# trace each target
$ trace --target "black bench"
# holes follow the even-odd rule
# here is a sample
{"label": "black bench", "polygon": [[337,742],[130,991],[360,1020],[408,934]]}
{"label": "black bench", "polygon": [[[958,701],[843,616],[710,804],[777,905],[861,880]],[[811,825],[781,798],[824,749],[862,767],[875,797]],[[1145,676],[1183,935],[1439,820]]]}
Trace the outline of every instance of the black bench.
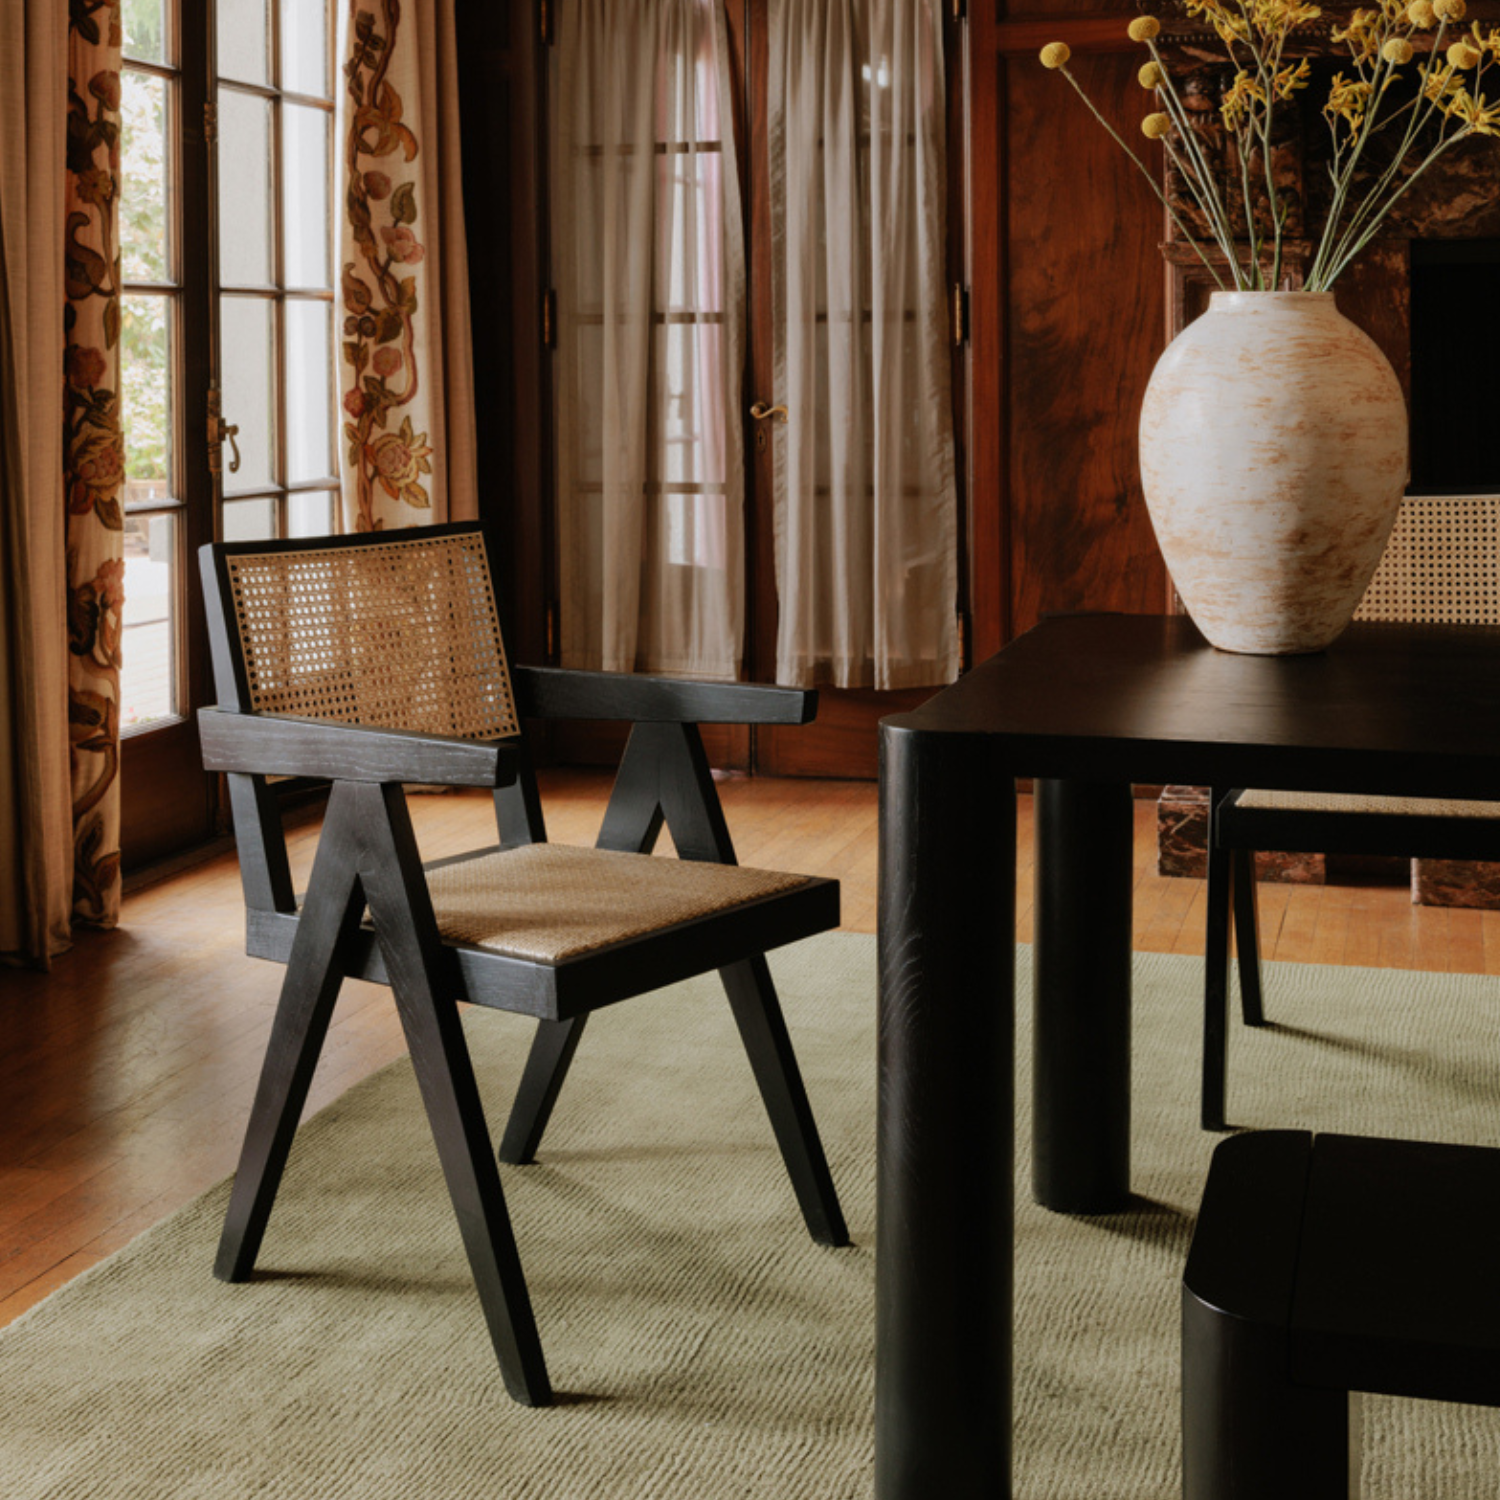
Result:
{"label": "black bench", "polygon": [[1182,1338],[1184,1500],[1343,1500],[1358,1469],[1357,1391],[1500,1407],[1500,1149],[1273,1130],[1227,1138],[1214,1155],[1184,1276]]}

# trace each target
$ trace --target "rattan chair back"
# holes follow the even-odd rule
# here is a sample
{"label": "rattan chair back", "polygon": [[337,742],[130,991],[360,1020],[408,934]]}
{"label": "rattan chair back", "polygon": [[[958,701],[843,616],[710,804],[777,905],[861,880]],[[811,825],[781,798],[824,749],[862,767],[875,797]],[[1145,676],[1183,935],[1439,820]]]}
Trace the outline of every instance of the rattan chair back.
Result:
{"label": "rattan chair back", "polygon": [[367,545],[287,547],[231,554],[226,558],[233,620],[248,683],[250,711],[477,739],[504,738],[520,732],[482,532],[470,531],[371,539]]}
{"label": "rattan chair back", "polygon": [[1360,620],[1445,624],[1500,624],[1500,496],[1461,497],[1441,496],[1409,496],[1403,502],[1385,552],[1355,617]]}

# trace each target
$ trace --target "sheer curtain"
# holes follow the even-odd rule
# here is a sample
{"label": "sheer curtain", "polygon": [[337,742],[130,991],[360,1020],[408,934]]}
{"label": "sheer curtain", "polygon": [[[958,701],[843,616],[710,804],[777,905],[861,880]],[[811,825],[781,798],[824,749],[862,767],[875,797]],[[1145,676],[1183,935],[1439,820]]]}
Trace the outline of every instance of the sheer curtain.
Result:
{"label": "sheer curtain", "polygon": [[961,668],[957,617],[957,511],[945,305],[945,105],[940,0],[771,0],[770,103],[776,399],[789,407],[789,423],[776,433],[775,524],[779,614],[777,680],[790,685],[896,688],[951,682]]}
{"label": "sheer curtain", "polygon": [[714,0],[576,0],[561,16],[555,97],[552,194],[557,302],[558,483],[562,662],[574,667],[672,671],[722,678],[738,676],[743,634],[743,476],[740,381],[743,352],[744,258],[724,17]]}

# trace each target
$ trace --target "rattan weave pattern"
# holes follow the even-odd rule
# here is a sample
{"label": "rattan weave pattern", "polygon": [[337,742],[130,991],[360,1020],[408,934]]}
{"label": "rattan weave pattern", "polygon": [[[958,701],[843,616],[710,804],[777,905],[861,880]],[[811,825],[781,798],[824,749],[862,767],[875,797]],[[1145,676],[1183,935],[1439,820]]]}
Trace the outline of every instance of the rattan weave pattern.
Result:
{"label": "rattan weave pattern", "polygon": [[1394,816],[1425,816],[1470,819],[1500,819],[1500,802],[1412,798],[1352,794],[1316,793],[1252,789],[1244,792],[1238,800],[1238,806],[1249,809],[1267,809],[1279,811],[1345,813],[1353,812]]}
{"label": "rattan weave pattern", "polygon": [[439,929],[445,941],[476,946],[534,962],[554,964],[618,943],[807,885],[809,876],[557,844],[526,845],[428,869],[427,880]]}
{"label": "rattan weave pattern", "polygon": [[1359,620],[1457,624],[1500,624],[1500,497],[1410,496],[1403,501],[1386,550],[1355,616]]}
{"label": "rattan weave pattern", "polygon": [[520,732],[482,535],[468,534],[372,541],[369,545],[232,554],[227,561],[237,628],[249,680],[251,711],[476,739],[506,738]]}

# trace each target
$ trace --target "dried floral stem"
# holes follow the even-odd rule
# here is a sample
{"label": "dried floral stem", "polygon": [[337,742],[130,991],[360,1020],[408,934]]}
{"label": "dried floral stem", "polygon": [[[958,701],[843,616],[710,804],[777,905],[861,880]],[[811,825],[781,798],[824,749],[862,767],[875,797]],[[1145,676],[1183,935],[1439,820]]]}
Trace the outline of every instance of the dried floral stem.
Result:
{"label": "dried floral stem", "polygon": [[[1451,146],[1474,135],[1500,135],[1500,101],[1490,104],[1479,90],[1488,61],[1500,61],[1500,28],[1473,30],[1442,53],[1449,22],[1462,20],[1465,0],[1375,0],[1374,6],[1357,8],[1333,38],[1348,44],[1351,76],[1335,73],[1322,111],[1332,133],[1331,199],[1303,289],[1326,292],[1369,243],[1407,192]],[[1286,62],[1291,33],[1323,14],[1310,0],[1181,0],[1188,13],[1211,24],[1237,73],[1218,110],[1238,163],[1227,163],[1221,180],[1211,168],[1203,142],[1154,42],[1161,23],[1149,14],[1136,17],[1127,28],[1132,39],[1146,44],[1153,62],[1140,73],[1143,86],[1154,91],[1160,111],[1142,121],[1146,136],[1159,139],[1239,290],[1276,288],[1282,280],[1291,205],[1277,187],[1274,154],[1276,107],[1291,100],[1312,78],[1309,60]],[[1222,287],[1224,283],[1195,236],[1183,223],[1162,188],[1063,66],[1069,56],[1066,45],[1054,42],[1041,51],[1044,64],[1061,69],[1087,106],[1148,180],[1175,226]],[[1417,51],[1412,38],[1433,28],[1430,54],[1416,69],[1414,98],[1387,108],[1389,92]],[[1368,182],[1358,178],[1374,134],[1404,126],[1393,159]],[[1247,258],[1236,241],[1227,202],[1236,188],[1244,210]],[[1259,151],[1265,206],[1256,203],[1254,155]],[[1421,138],[1436,123],[1437,139],[1428,146]]]}
{"label": "dried floral stem", "polygon": [[[1245,289],[1226,209],[1182,100],[1171,83],[1170,75],[1153,42],[1148,40],[1147,46],[1162,75],[1162,82],[1156,94],[1164,103],[1176,129],[1195,163],[1196,171],[1190,170],[1168,144],[1167,149],[1177,163],[1184,180],[1224,255],[1237,289]],[[1192,238],[1180,224],[1185,237]]]}

